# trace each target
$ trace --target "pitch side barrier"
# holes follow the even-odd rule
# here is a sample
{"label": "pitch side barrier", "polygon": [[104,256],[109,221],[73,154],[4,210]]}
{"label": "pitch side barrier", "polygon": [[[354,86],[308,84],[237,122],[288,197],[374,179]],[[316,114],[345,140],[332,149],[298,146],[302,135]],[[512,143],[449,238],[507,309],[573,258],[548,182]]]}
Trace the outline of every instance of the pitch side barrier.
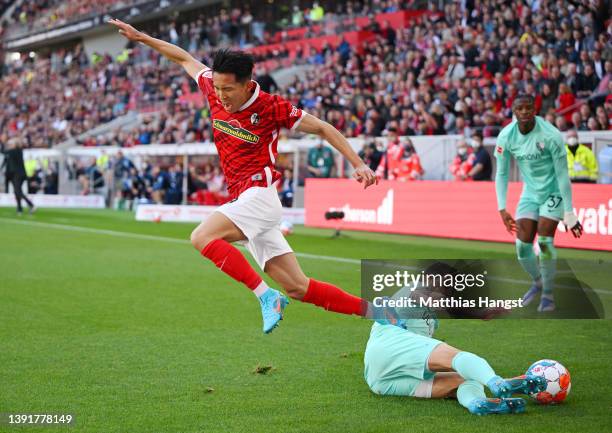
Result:
{"label": "pitch side barrier", "polygon": [[[336,230],[346,229],[379,232],[514,243],[514,236],[508,234],[498,214],[494,182],[455,182],[423,181],[406,183],[389,181],[382,181],[376,186],[364,191],[362,186],[354,181],[346,179],[307,179],[305,190],[305,226],[328,228]],[[584,226],[584,235],[577,240],[559,224],[560,233],[555,238],[555,245],[562,247],[612,251],[612,185],[573,184],[573,196],[575,211]],[[509,184],[508,197],[508,209],[514,213],[523,184],[514,182]],[[329,211],[343,212],[343,218],[339,220],[326,220],[325,215]]]}
{"label": "pitch side barrier", "polygon": [[[83,147],[77,146],[59,149],[25,149],[24,159],[56,159],[60,161],[60,192],[71,194],[75,188],[66,188],[67,176],[63,169],[68,158],[83,159],[100,156],[105,154],[111,157],[120,150],[139,167],[148,159],[168,157],[182,157],[184,170],[197,156],[216,156],[217,152],[213,143],[209,142],[196,143],[141,145],[129,148],[109,147]],[[456,143],[463,137],[459,135],[438,135],[434,136],[410,136],[425,172],[423,180],[452,180],[449,167],[456,155]],[[278,151],[284,158],[284,164],[293,166],[294,187],[300,185],[307,173],[306,165],[308,150],[319,142],[318,138],[311,136],[279,140]],[[579,141],[591,146],[595,154],[612,143],[612,134],[606,130],[596,132],[579,132]],[[359,153],[365,144],[375,141],[383,149],[388,139],[384,137],[350,138],[348,140],[354,150]],[[334,151],[336,158],[334,172],[335,177],[348,178],[352,173],[350,166],[339,153]],[[495,138],[486,138],[484,142],[486,148],[492,153],[495,143]],[[296,187],[296,205],[301,206],[302,187]],[[510,180],[519,181],[518,171],[513,163]],[[187,186],[185,179],[184,191]],[[495,165],[495,158],[491,159]]]}

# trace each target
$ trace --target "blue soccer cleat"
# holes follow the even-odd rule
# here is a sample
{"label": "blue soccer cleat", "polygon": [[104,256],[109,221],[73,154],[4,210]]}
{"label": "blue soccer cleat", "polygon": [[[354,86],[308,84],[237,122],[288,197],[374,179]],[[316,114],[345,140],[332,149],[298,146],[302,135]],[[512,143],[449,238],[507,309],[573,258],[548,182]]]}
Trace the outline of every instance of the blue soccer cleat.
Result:
{"label": "blue soccer cleat", "polygon": [[285,308],[289,302],[287,298],[277,290],[270,288],[259,298],[262,310],[263,324],[263,332],[267,334],[271,332],[274,328],[278,326],[279,321],[283,319],[283,313]]}
{"label": "blue soccer cleat", "polygon": [[540,303],[537,309],[538,312],[552,312],[556,309],[554,300],[552,297],[542,296]]}
{"label": "blue soccer cleat", "polygon": [[526,403],[524,399],[520,398],[482,398],[480,399],[476,399],[469,404],[468,409],[472,414],[478,415],[501,414],[516,414],[525,412],[525,407]]}
{"label": "blue soccer cleat", "polygon": [[527,374],[508,379],[504,379],[498,376],[491,380],[487,385],[490,390],[496,397],[503,398],[508,398],[515,394],[522,394],[526,395],[533,394],[546,390],[547,382],[543,376],[538,376]]}
{"label": "blue soccer cleat", "polygon": [[522,300],[523,305],[526,306],[532,303],[535,298],[541,293],[542,288],[540,287],[534,282],[534,283],[527,292],[523,295]]}

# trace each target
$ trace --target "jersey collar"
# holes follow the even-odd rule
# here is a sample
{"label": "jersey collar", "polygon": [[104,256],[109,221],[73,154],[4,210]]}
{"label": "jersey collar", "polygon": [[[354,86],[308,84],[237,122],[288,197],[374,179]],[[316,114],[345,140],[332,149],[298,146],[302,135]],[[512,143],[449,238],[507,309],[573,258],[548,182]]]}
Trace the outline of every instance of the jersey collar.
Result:
{"label": "jersey collar", "polygon": [[242,111],[244,110],[254,103],[257,98],[258,98],[260,90],[260,86],[256,81],[252,80],[251,81],[256,84],[255,85],[255,90],[253,94],[250,99],[243,104],[239,109],[238,111]]}

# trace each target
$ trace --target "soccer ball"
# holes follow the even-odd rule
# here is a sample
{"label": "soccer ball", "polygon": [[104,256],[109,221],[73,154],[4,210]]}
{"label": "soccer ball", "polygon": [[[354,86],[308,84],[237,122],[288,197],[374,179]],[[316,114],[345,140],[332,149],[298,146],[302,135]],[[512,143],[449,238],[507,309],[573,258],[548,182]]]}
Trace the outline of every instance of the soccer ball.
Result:
{"label": "soccer ball", "polygon": [[569,393],[571,388],[570,373],[562,364],[554,360],[544,359],[534,363],[528,368],[527,373],[537,376],[542,376],[547,380],[547,385],[544,391],[529,395],[538,402],[542,404],[554,404],[562,402],[566,398]]}
{"label": "soccer ball", "polygon": [[287,236],[293,233],[293,225],[291,222],[287,221],[282,221],[280,224],[280,229],[284,236]]}

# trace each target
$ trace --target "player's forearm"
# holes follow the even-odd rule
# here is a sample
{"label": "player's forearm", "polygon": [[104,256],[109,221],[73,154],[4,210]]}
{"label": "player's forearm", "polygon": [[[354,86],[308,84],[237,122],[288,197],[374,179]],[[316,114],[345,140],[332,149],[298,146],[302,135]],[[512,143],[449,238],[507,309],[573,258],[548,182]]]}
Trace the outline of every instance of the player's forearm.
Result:
{"label": "player's forearm", "polygon": [[352,148],[346,139],[338,130],[328,123],[325,122],[321,132],[320,136],[327,141],[349,161],[354,168],[359,166],[365,163],[358,155]]}
{"label": "player's forearm", "polygon": [[554,169],[557,179],[559,189],[564,205],[564,212],[573,212],[571,184],[568,173],[567,163],[565,158],[557,158],[554,162]]}
{"label": "player's forearm", "polygon": [[498,170],[495,180],[496,194],[498,206],[498,210],[502,210],[506,209],[508,181],[507,175],[501,175]]}
{"label": "player's forearm", "polygon": [[[500,153],[496,153],[497,163],[497,167],[495,179],[496,194],[498,206],[498,210],[505,210],[507,203],[507,193],[510,162],[509,156],[503,149]],[[498,141],[498,146],[502,149],[502,145]]]}
{"label": "player's forearm", "polygon": [[496,193],[498,206],[498,210],[502,210],[506,209],[506,199],[508,184],[509,160],[506,156],[503,155],[498,157],[498,164],[495,179]]}
{"label": "player's forearm", "polygon": [[175,45],[170,43],[150,36],[142,32],[142,36],[139,41],[155,50],[171,61],[180,64],[189,60],[191,56],[188,52],[181,48]]}

